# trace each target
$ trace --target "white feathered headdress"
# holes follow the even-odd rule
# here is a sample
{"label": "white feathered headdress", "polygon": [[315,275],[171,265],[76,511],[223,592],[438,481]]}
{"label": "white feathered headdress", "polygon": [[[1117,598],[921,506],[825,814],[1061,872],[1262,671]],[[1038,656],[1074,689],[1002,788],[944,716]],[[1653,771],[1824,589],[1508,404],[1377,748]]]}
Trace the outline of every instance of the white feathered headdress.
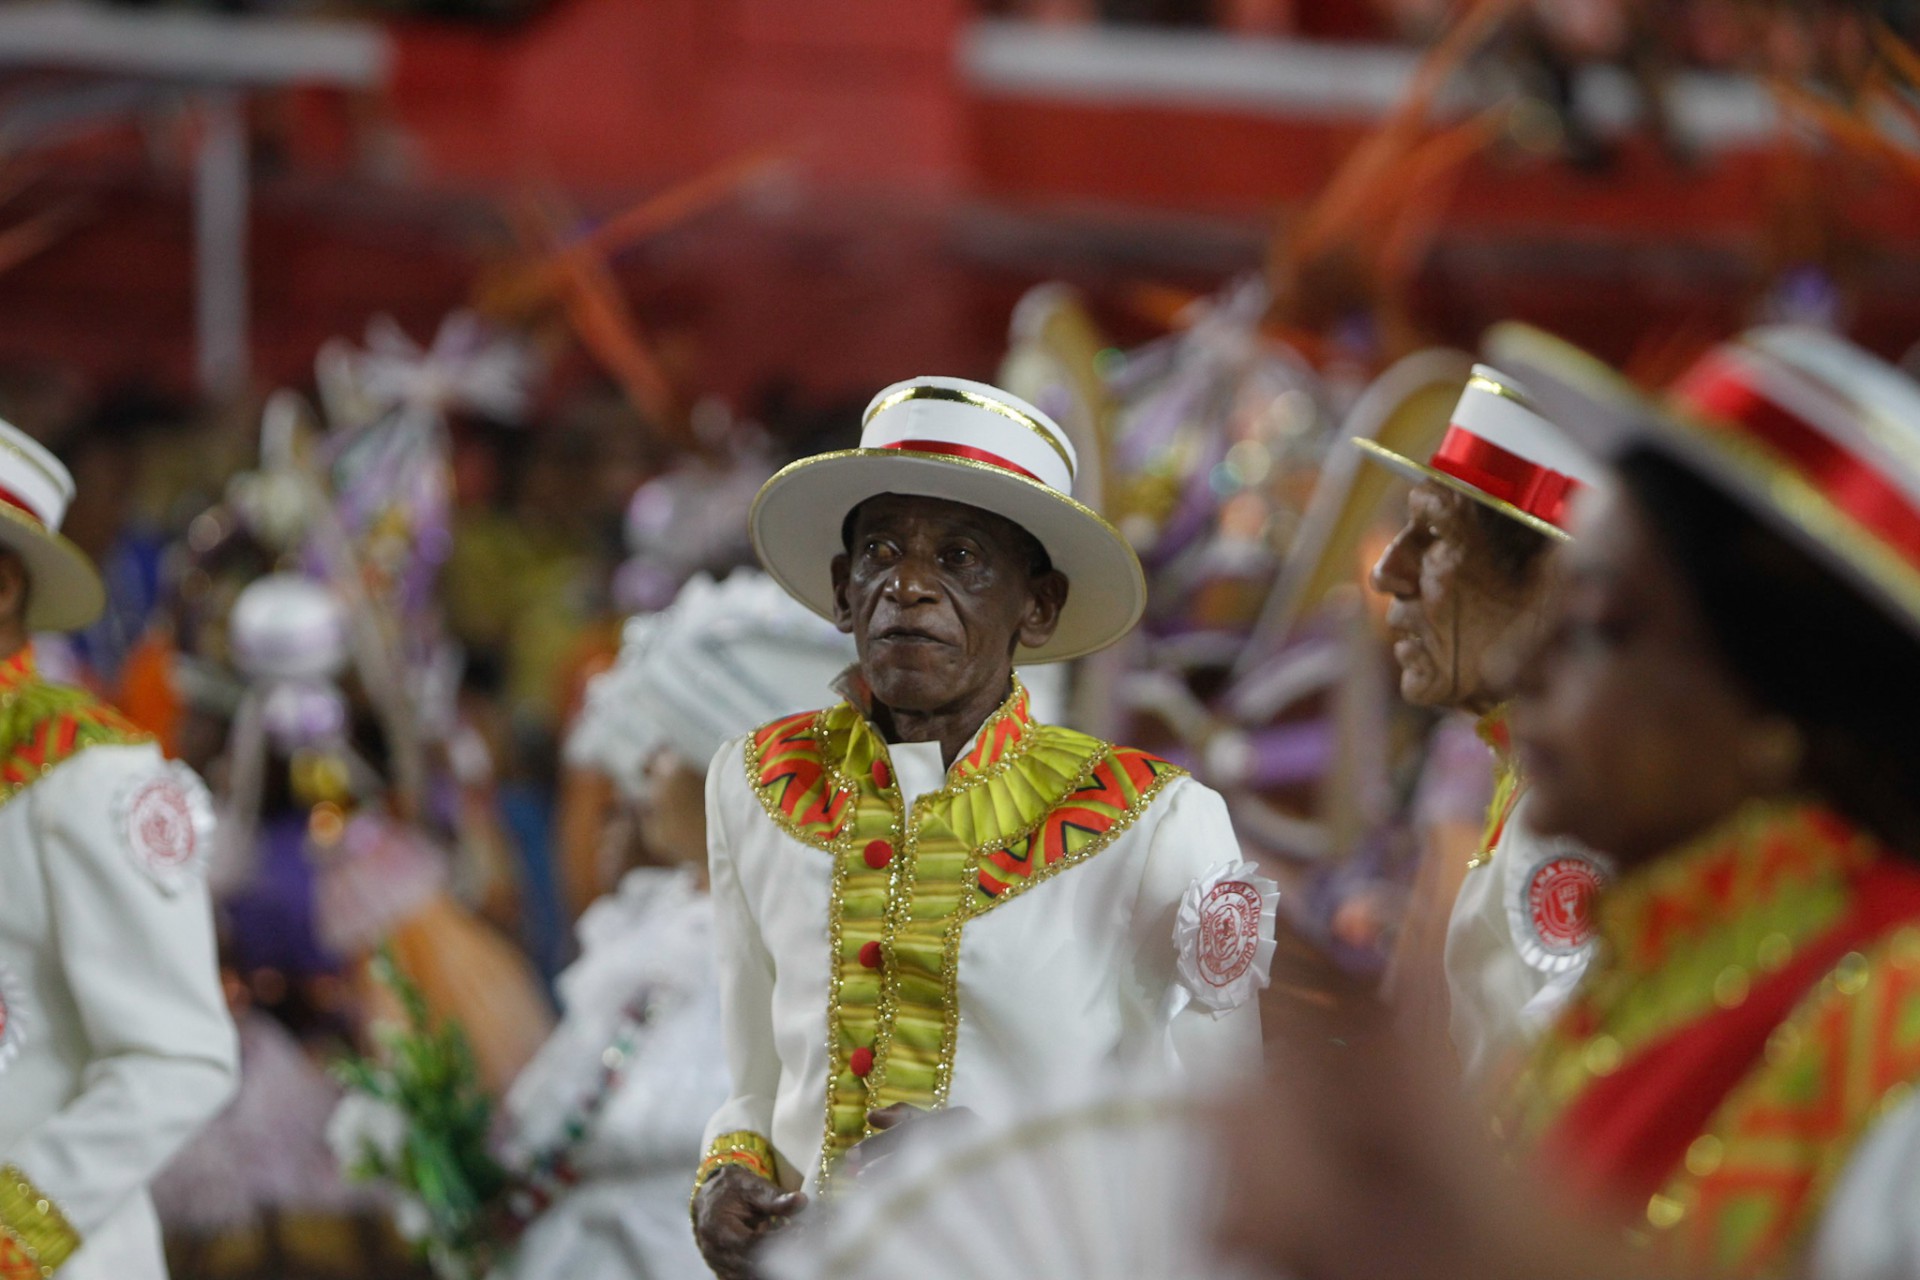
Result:
{"label": "white feathered headdress", "polygon": [[692,578],[667,610],[628,620],[617,664],[590,683],[585,705],[566,743],[568,763],[596,768],[610,775],[631,797],[639,794],[646,764],[657,750],[672,750],[692,767],[703,768],[726,741],[784,714],[831,705],[841,698],[830,685],[856,658],[853,640],[796,602],[766,575],[741,569],[719,583],[703,575]]}

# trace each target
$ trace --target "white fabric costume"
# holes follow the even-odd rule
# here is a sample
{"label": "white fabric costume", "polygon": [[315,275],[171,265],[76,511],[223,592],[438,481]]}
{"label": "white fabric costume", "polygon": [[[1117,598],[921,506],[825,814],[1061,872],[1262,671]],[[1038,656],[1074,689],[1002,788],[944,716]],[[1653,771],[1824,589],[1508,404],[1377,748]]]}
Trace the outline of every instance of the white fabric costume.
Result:
{"label": "white fabric costume", "polygon": [[1812,1249],[1810,1272],[1814,1280],[1915,1280],[1920,1277],[1920,1102],[1908,1099],[1875,1125],[1856,1147],[1828,1200]]}
{"label": "white fabric costume", "polygon": [[57,1221],[36,1203],[49,1202],[79,1245],[56,1273],[64,1280],[161,1280],[167,1272],[147,1183],[227,1101],[235,1083],[237,1044],[218,977],[211,911],[200,871],[212,833],[210,804],[193,775],[144,743],[83,748],[0,805],[0,847],[6,891],[0,894],[0,989],[5,1003],[0,1046],[0,1229],[39,1252],[44,1266],[63,1250]]}
{"label": "white fabric costume", "polygon": [[[841,933],[858,891],[843,877],[836,893],[836,857],[773,818],[749,776],[748,751],[765,732],[722,748],[708,777],[708,827],[733,1094],[708,1124],[709,1160],[724,1159],[741,1133],[767,1140],[779,1182],[812,1190],[820,1183],[829,1124],[839,1127],[839,1149],[858,1141],[865,1107],[900,1101],[968,1107],[990,1119],[1035,1113],[1116,1069],[1167,1062],[1208,1077],[1253,1069],[1259,1061],[1259,1021],[1249,985],[1235,1008],[1210,1009],[1181,976],[1174,929],[1183,898],[1211,872],[1240,858],[1225,806],[1219,795],[1163,764],[1162,785],[1095,839],[1104,845],[1082,861],[1070,854],[1034,876],[1026,891],[987,899],[971,882],[953,886],[974,906],[951,947],[950,990],[928,992],[924,1011],[901,1005],[892,1032],[894,1054],[910,1033],[925,1048],[945,1088],[859,1088],[859,1044],[829,1058],[828,1018],[845,1027],[857,1021],[846,1008],[854,964],[877,973],[888,961],[879,951],[836,967],[830,938]],[[1012,796],[994,793],[1021,772],[1012,752],[981,757],[1003,709],[948,772],[937,743],[891,744],[885,749],[902,811],[916,815],[908,842],[925,827],[935,793],[969,787],[967,762],[981,758],[973,793],[1001,806]],[[917,910],[900,900],[935,888],[933,867],[922,867],[913,890],[893,895],[902,919]],[[864,847],[841,859],[876,871]],[[830,1075],[839,1094],[856,1097],[852,1116],[839,1096],[829,1103]],[[945,1039],[915,1015],[952,1028]]]}
{"label": "white fabric costume", "polygon": [[1574,993],[1592,955],[1592,926],[1588,907],[1594,892],[1608,877],[1606,860],[1571,841],[1539,837],[1526,824],[1527,798],[1523,793],[1499,833],[1489,860],[1467,871],[1449,921],[1444,960],[1451,1002],[1449,1030],[1467,1080],[1481,1082],[1544,1031]]}
{"label": "white fabric costume", "polygon": [[[566,1016],[513,1086],[505,1103],[513,1133],[506,1156],[509,1166],[523,1167],[547,1151],[565,1147],[572,1185],[535,1220],[519,1243],[507,1275],[514,1280],[696,1280],[709,1274],[694,1244],[687,1220],[687,1174],[699,1157],[704,1120],[726,1096],[718,987],[714,980],[711,900],[689,873],[645,868],[628,873],[617,891],[594,903],[577,926],[583,954],[558,980]],[[569,1139],[568,1127],[585,1120],[587,1130],[577,1142]]]}

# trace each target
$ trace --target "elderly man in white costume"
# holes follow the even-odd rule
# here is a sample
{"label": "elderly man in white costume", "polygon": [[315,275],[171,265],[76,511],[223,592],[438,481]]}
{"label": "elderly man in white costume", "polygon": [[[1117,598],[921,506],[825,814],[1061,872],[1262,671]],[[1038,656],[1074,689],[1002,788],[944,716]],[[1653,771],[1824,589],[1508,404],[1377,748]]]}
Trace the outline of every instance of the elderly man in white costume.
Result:
{"label": "elderly man in white costume", "polygon": [[104,605],[100,580],[82,552],[56,532],[74,491],[62,465],[22,432],[0,422],[0,856],[6,860],[0,904],[0,1278],[61,1276],[62,1280],[161,1280],[167,1272],[147,1183],[227,1100],[235,1082],[237,1043],[217,974],[214,929],[202,872],[212,837],[212,806],[199,780],[183,765],[168,762],[142,732],[84,692],[43,682],[36,674],[29,634],[84,627]]}
{"label": "elderly man in white costume", "polygon": [[1592,952],[1589,900],[1608,875],[1604,860],[1570,841],[1541,839],[1526,826],[1526,788],[1506,739],[1505,710],[1515,645],[1541,624],[1550,586],[1548,555],[1565,538],[1569,504],[1579,488],[1596,483],[1600,471],[1561,431],[1535,411],[1520,386],[1489,366],[1477,365],[1451,417],[1449,428],[1427,463],[1417,462],[1364,438],[1353,441],[1368,457],[1413,481],[1406,524],[1372,570],[1373,586],[1392,597],[1388,616],[1405,699],[1416,704],[1461,710],[1480,717],[1480,733],[1495,753],[1498,784],[1479,853],[1467,865],[1448,925],[1445,956],[1452,1040],[1468,1078],[1478,1080],[1546,1027],[1574,990]]}
{"label": "elderly man in white costume", "polygon": [[732,1094],[710,1121],[693,1213],[705,1258],[722,1277],[750,1275],[753,1248],[838,1177],[861,1144],[921,1109],[967,1108],[992,1118],[1025,1113],[1114,1068],[1144,1063],[1214,1079],[1258,1064],[1257,994],[1272,954],[1273,892],[1241,858],[1222,799],[1164,760],[1036,720],[1013,663],[1068,660],[1115,642],[1134,625],[1146,604],[1142,570],[1121,535],[1071,496],[1076,458],[1067,437],[1039,411],[994,387],[948,378],[919,378],[887,388],[867,408],[859,448],[802,459],[769,480],[753,507],[750,530],[762,563],[791,594],[853,635],[860,659],[839,705],[778,720],[720,750],[707,780],[708,828]]}

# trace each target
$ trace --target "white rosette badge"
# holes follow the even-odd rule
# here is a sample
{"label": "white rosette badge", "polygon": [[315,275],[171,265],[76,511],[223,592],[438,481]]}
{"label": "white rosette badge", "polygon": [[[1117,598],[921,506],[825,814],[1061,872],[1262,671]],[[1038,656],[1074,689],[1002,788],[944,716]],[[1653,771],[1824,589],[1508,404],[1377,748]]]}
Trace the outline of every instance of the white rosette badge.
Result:
{"label": "white rosette badge", "polygon": [[1174,932],[1178,977],[1185,996],[1176,1001],[1180,1008],[1189,1000],[1210,1009],[1217,1016],[1241,1006],[1268,985],[1276,943],[1276,926],[1280,893],[1277,883],[1262,875],[1255,863],[1239,861],[1220,866],[1189,885],[1177,911]]}
{"label": "white rosette badge", "polygon": [[116,809],[123,840],[138,865],[165,892],[173,895],[202,876],[207,864],[217,823],[210,797],[198,776],[184,763],[169,761],[158,770],[141,776],[128,785],[117,798]]}

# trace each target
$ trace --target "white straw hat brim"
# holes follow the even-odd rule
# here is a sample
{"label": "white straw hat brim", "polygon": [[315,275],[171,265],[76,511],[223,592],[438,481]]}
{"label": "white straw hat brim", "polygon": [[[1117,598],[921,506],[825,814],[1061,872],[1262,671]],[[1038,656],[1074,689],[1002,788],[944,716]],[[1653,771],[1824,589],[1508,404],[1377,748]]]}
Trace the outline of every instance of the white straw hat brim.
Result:
{"label": "white straw hat brim", "polygon": [[0,547],[19,555],[26,567],[29,581],[25,626],[31,631],[60,632],[82,629],[99,617],[105,606],[105,592],[100,577],[86,553],[59,533],[49,531],[12,506],[0,503]]}
{"label": "white straw hat brim", "polygon": [[1089,508],[1043,484],[986,463],[902,449],[854,449],[804,458],[779,471],[761,490],[748,516],[754,548],[766,570],[795,598],[823,617],[833,617],[832,559],[843,552],[841,529],[846,514],[866,499],[889,493],[934,497],[980,508],[1012,520],[1041,542],[1055,566],[1069,580],[1069,595],[1057,629],[1048,644],[1018,653],[1020,663],[1063,661],[1103,649],[1131,631],[1145,610],[1147,590],[1139,560],[1121,533]]}

